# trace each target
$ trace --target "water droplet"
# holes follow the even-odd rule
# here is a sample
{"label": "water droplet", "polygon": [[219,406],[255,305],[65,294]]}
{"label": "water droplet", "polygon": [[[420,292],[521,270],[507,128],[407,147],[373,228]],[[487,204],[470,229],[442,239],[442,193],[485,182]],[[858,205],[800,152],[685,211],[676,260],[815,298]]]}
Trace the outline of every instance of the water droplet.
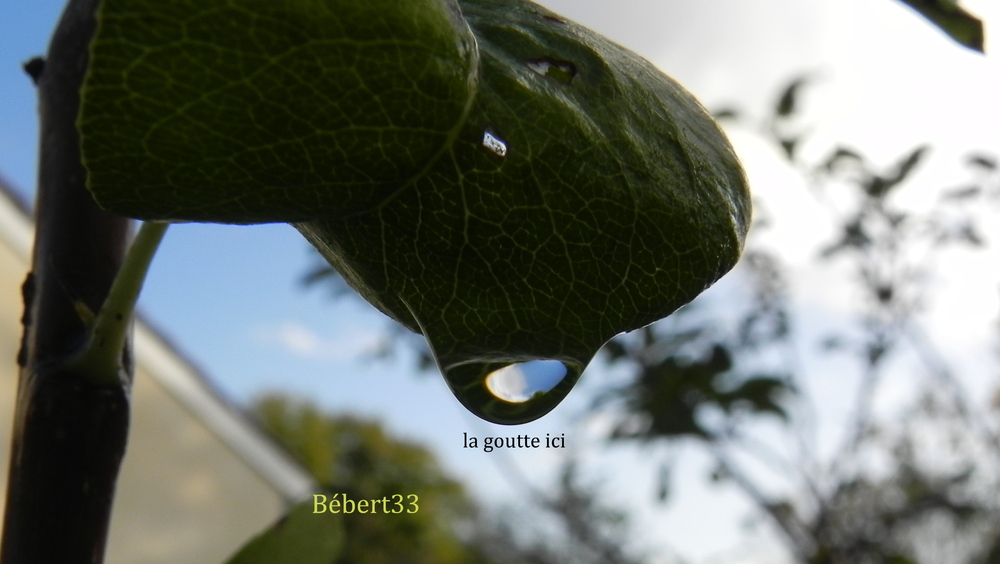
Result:
{"label": "water droplet", "polygon": [[570,84],[577,73],[576,67],[572,62],[545,57],[537,60],[528,61],[527,66],[532,70],[538,74],[558,81],[564,84]]}
{"label": "water droplet", "polygon": [[493,423],[511,425],[526,423],[538,419],[550,411],[562,401],[573,387],[582,372],[582,367],[556,360],[540,359],[517,363],[488,363],[471,362],[441,368],[445,378],[458,400],[474,414]]}
{"label": "water droplet", "polygon": [[485,378],[485,384],[488,390],[499,399],[514,403],[522,403],[537,395],[546,393],[561,381],[567,372],[567,368],[562,362],[551,360],[536,360],[511,365],[492,372]]}
{"label": "water droplet", "polygon": [[489,131],[485,131],[482,141],[482,146],[500,157],[506,157],[507,151],[506,143],[494,135]]}

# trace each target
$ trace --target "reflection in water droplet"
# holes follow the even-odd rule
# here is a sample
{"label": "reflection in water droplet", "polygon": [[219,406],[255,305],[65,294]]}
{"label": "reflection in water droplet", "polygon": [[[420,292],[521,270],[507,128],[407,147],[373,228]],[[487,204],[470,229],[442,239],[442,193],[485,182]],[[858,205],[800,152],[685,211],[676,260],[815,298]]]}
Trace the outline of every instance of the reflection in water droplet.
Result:
{"label": "reflection in water droplet", "polygon": [[485,384],[487,388],[493,395],[502,400],[514,403],[524,403],[539,394],[544,394],[553,388],[563,379],[567,372],[566,366],[562,362],[551,360],[536,360],[523,363],[515,364],[502,368],[491,373],[486,377]]}
{"label": "reflection in water droplet", "polygon": [[547,57],[535,60],[528,61],[527,66],[532,70],[538,74],[558,81],[564,84],[570,84],[577,73],[576,67],[572,62],[554,59]]}
{"label": "reflection in water droplet", "polygon": [[540,418],[560,403],[572,389],[583,370],[583,366],[556,360],[531,360],[519,363],[487,362],[467,362],[448,366],[447,362],[442,363],[442,371],[446,381],[458,400],[475,415],[490,422],[507,425],[523,424]]}
{"label": "reflection in water droplet", "polygon": [[506,157],[507,151],[507,146],[502,140],[496,137],[491,132],[487,131],[484,134],[482,142],[483,147],[484,147],[500,157]]}

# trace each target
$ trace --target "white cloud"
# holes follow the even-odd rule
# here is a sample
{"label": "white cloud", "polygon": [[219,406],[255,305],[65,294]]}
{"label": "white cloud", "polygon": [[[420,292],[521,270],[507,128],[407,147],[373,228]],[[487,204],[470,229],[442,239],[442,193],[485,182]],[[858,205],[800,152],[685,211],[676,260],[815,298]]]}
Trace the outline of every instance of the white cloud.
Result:
{"label": "white cloud", "polygon": [[275,326],[258,329],[256,336],[258,341],[277,347],[294,356],[310,359],[333,361],[351,360],[360,356],[378,353],[385,346],[383,334],[375,330],[351,328],[328,336],[323,336],[312,329],[296,321],[284,321]]}

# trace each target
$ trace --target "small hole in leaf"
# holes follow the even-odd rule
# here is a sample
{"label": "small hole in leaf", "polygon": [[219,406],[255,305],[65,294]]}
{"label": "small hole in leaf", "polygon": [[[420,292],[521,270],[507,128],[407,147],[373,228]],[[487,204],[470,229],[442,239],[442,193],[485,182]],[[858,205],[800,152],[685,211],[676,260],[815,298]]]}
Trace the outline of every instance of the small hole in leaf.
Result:
{"label": "small hole in leaf", "polygon": [[527,62],[528,67],[539,75],[556,80],[564,84],[570,84],[577,73],[576,66],[572,62],[545,57]]}
{"label": "small hole in leaf", "polygon": [[507,146],[505,142],[491,132],[485,130],[482,141],[482,146],[489,151],[500,157],[506,157],[507,153]]}

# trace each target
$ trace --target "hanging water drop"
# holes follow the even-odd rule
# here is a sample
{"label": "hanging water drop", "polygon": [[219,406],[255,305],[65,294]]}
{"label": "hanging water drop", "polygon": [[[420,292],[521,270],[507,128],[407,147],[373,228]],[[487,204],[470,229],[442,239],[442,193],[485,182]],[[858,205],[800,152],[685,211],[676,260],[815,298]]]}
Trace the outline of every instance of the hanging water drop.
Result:
{"label": "hanging water drop", "polygon": [[487,131],[484,134],[482,141],[482,146],[498,156],[502,157],[506,157],[507,151],[507,147],[505,142],[495,136],[491,132]]}
{"label": "hanging water drop", "polygon": [[562,401],[573,387],[582,373],[583,367],[557,360],[540,359],[517,363],[485,363],[471,362],[452,365],[442,364],[441,368],[446,381],[458,400],[475,415],[493,423],[511,425],[526,423],[542,417]]}

